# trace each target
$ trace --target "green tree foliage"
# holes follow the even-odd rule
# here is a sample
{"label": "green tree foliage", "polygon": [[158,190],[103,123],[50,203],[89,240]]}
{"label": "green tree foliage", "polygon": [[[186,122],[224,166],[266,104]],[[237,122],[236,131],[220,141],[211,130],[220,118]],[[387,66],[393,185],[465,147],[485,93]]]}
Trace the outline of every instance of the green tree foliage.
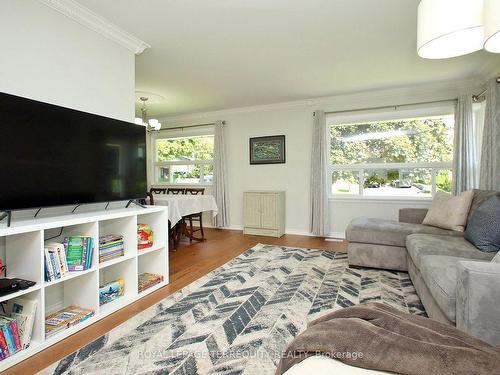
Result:
{"label": "green tree foliage", "polygon": [[439,118],[430,119],[415,119],[333,126],[331,128],[331,163],[342,165],[360,163],[401,163],[424,162],[443,162],[452,160],[452,130],[446,122]]}
{"label": "green tree foliage", "polygon": [[[167,139],[162,139],[158,140],[156,145],[157,153],[157,159],[159,162],[166,161],[184,161],[188,162],[197,161],[208,161],[213,160],[214,148],[214,136],[200,136],[198,137],[175,138]],[[178,177],[185,178],[199,178],[201,173],[201,168],[204,168],[204,175],[213,174],[213,166],[195,164],[194,167],[189,169],[189,172],[183,171],[174,171],[174,181],[176,181]]]}
{"label": "green tree foliage", "polygon": [[187,160],[185,161],[202,160],[213,160],[214,144],[214,136],[202,136],[200,137],[179,138],[167,139],[162,139],[157,141],[157,153],[158,161],[180,161]]}

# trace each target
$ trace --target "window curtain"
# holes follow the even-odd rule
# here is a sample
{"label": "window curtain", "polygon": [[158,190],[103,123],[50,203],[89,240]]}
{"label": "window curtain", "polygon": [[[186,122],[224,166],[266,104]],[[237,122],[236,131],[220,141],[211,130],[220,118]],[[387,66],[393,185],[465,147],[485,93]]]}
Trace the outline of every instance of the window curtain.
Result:
{"label": "window curtain", "polygon": [[213,192],[218,208],[218,213],[215,218],[215,226],[219,228],[226,227],[229,225],[228,214],[228,200],[227,196],[228,192],[227,185],[227,156],[225,136],[224,121],[217,121],[215,124],[214,149],[214,164],[213,187]]}
{"label": "window curtain", "polygon": [[481,157],[480,178],[480,188],[487,190],[500,190],[500,84],[496,83],[496,79],[492,79],[488,84],[486,98],[486,103]]}
{"label": "window curtain", "polygon": [[464,191],[471,189],[476,188],[478,183],[477,159],[476,140],[476,135],[474,123],[472,94],[468,94],[459,96],[456,108],[455,115],[454,144],[453,171],[453,190],[454,194],[458,194]]}
{"label": "window curtain", "polygon": [[310,190],[311,198],[311,215],[310,230],[312,234],[319,236],[327,236],[329,232],[328,217],[328,181],[329,135],[326,123],[324,111],[315,111],[313,115],[313,133],[312,142],[311,165],[311,186]]}

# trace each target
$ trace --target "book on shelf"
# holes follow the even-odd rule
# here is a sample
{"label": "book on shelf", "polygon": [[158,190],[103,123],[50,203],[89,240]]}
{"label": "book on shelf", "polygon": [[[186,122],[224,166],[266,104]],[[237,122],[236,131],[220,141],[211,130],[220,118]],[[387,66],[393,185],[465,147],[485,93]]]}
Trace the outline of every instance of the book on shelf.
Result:
{"label": "book on shelf", "polygon": [[52,281],[62,278],[70,272],[79,271],[90,269],[92,264],[93,242],[93,237],[79,236],[66,237],[63,244],[53,242],[44,244],[44,255],[45,277],[45,281]]}
{"label": "book on shelf", "polygon": [[138,277],[138,291],[141,292],[149,288],[162,282],[164,278],[163,279],[163,275],[148,273],[140,273]]}
{"label": "book on shelf", "polygon": [[4,359],[11,356],[19,351],[23,349],[20,336],[18,323],[16,319],[9,316],[0,316],[0,359]]}
{"label": "book on shelf", "polygon": [[123,236],[114,234],[109,235],[101,236],[99,240],[99,261],[100,263],[123,256],[124,256],[124,249],[125,251]]}
{"label": "book on shelf", "polygon": [[137,226],[137,232],[138,248],[139,250],[149,248],[153,246],[154,241],[154,237],[153,230],[147,224],[143,224],[139,223]]}
{"label": "book on shelf", "polygon": [[76,305],[70,305],[47,316],[45,322],[45,334],[46,338],[52,337],[54,335],[62,331],[80,323],[94,316],[94,310],[86,309]]}
{"label": "book on shelf", "polygon": [[33,300],[25,298],[15,298],[7,301],[7,310],[10,315],[10,317],[16,319],[22,348],[25,349],[30,345],[33,328],[35,321],[35,317],[38,304],[37,300]]}
{"label": "book on shelf", "polygon": [[85,270],[90,269],[92,264],[93,242],[93,238],[85,236],[72,236],[70,237],[66,237],[64,241],[64,245],[66,252],[66,256],[68,268],[69,271],[81,271]]}
{"label": "book on shelf", "polygon": [[99,293],[99,301],[101,305],[111,302],[124,295],[124,279],[120,278],[116,280],[100,286]]}

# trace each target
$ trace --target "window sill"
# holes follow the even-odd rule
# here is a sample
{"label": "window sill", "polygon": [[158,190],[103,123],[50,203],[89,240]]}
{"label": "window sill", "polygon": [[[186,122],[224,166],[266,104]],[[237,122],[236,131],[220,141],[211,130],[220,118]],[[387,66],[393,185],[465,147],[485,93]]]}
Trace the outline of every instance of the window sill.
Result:
{"label": "window sill", "polygon": [[214,185],[212,184],[178,184],[160,183],[153,183],[152,186],[155,187],[211,187]]}
{"label": "window sill", "polygon": [[402,203],[400,202],[409,203],[417,203],[429,205],[432,201],[432,197],[423,197],[419,198],[415,197],[402,197],[396,196],[392,197],[388,196],[380,197],[365,196],[345,195],[330,195],[329,198],[329,202],[353,202],[362,203],[360,202],[368,203],[372,202],[379,203],[381,202],[386,203]]}

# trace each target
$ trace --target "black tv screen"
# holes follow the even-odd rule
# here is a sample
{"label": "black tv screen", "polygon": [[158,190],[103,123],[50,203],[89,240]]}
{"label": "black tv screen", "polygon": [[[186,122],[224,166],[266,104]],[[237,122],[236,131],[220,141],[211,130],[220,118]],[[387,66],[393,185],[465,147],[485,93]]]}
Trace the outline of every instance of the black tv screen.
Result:
{"label": "black tv screen", "polygon": [[3,93],[0,93],[0,211],[67,205],[135,199],[144,197],[147,189],[146,176],[146,131],[144,126],[40,102]]}

